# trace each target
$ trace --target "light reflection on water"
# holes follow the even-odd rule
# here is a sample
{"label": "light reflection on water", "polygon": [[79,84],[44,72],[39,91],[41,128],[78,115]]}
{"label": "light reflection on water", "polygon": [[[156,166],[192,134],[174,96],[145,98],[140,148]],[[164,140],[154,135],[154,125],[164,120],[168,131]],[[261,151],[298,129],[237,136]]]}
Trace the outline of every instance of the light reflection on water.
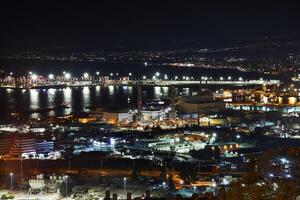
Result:
{"label": "light reflection on water", "polygon": [[157,98],[161,98],[162,96],[161,87],[157,86],[155,86],[154,89],[154,97]]}
{"label": "light reflection on water", "polygon": [[[23,90],[15,89],[0,89],[0,102],[3,108],[0,114],[0,120],[5,120],[9,117],[11,112],[23,112],[37,110],[45,110],[48,108],[56,108],[51,111],[32,114],[31,116],[38,117],[45,116],[66,115],[72,113],[78,113],[84,111],[90,111],[90,107],[101,107],[105,109],[122,109],[136,107],[137,92],[137,88],[133,86],[96,86],[94,87],[70,88],[72,87],[56,89],[21,89]],[[142,87],[142,96],[144,100],[158,98],[169,98],[170,92],[170,88],[157,86]],[[190,92],[189,88],[176,88],[176,93],[179,94],[180,92],[186,95]],[[68,108],[62,106],[62,105],[70,107]]]}
{"label": "light reflection on water", "polygon": [[111,85],[109,87],[108,85],[109,93],[110,96],[114,95],[114,93],[115,87]]}
{"label": "light reflection on water", "polygon": [[39,91],[38,93],[37,89],[30,89],[30,109],[38,109],[39,107]]}
{"label": "light reflection on water", "polygon": [[83,97],[82,95],[83,99],[83,109],[85,112],[90,110],[86,108],[90,106],[91,106],[90,103],[90,91],[89,87],[85,86],[82,91]]}
{"label": "light reflection on water", "polygon": [[72,91],[73,91],[72,89],[68,87],[68,88],[63,89],[63,100],[62,105],[65,105],[71,107],[67,109],[65,109],[63,110],[63,114],[66,115],[71,113],[72,111]]}

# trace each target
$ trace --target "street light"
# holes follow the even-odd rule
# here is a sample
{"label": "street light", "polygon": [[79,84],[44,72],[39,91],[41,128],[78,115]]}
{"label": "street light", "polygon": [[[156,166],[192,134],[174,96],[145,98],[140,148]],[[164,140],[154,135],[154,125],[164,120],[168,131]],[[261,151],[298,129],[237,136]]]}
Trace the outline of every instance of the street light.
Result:
{"label": "street light", "polygon": [[13,178],[13,173],[10,173],[10,189],[12,192],[12,188]]}
{"label": "street light", "polygon": [[36,74],[32,74],[31,77],[32,80],[37,80],[38,76]]}
{"label": "street light", "polygon": [[89,78],[89,74],[88,73],[84,73],[83,75],[84,79],[88,79]]}
{"label": "street light", "polygon": [[49,80],[53,80],[54,79],[54,75],[53,74],[49,74],[48,76]]}
{"label": "street light", "polygon": [[101,73],[98,71],[97,70],[96,75],[99,75]]}
{"label": "street light", "polygon": [[163,189],[167,188],[166,187],[166,182],[163,182],[162,185]]}
{"label": "street light", "polygon": [[68,188],[68,175],[65,176],[66,188],[66,198],[67,200]]}
{"label": "street light", "polygon": [[64,75],[65,79],[69,80],[71,78],[71,74],[69,73],[65,73]]}
{"label": "street light", "polygon": [[158,77],[161,75],[159,74],[161,73],[157,72],[154,74]]}
{"label": "street light", "polygon": [[126,189],[126,179],[127,181],[126,177],[123,178],[124,184],[124,194],[125,196],[127,192]]}

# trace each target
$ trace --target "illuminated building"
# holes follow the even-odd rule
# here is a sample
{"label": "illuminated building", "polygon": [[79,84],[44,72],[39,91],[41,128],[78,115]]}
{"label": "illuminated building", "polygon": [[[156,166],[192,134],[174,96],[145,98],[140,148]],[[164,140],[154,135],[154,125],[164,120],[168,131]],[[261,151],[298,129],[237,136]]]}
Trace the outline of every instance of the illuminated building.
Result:
{"label": "illuminated building", "polygon": [[54,149],[54,143],[51,141],[44,141],[40,142],[37,142],[36,145],[36,153],[41,154],[46,154],[52,152]]}
{"label": "illuminated building", "polygon": [[14,144],[14,139],[3,139],[1,140],[0,141],[0,155],[4,155],[9,154],[9,152],[11,148]]}
{"label": "illuminated building", "polygon": [[187,97],[181,98],[177,106],[179,110],[180,110],[184,113],[204,113],[219,112],[225,110],[225,103],[222,101],[215,100],[212,94],[206,93],[207,94],[202,94],[194,96]]}
{"label": "illuminated building", "polygon": [[36,148],[35,143],[36,145],[36,140],[33,138],[17,138],[14,143],[10,150],[10,155],[11,157],[15,157],[19,158],[20,157],[24,154],[29,155],[35,155],[36,153]]}
{"label": "illuminated building", "polygon": [[111,124],[117,124],[121,123],[122,124],[126,124],[130,122],[132,122],[132,113],[128,112],[103,112],[103,120],[108,123]]}

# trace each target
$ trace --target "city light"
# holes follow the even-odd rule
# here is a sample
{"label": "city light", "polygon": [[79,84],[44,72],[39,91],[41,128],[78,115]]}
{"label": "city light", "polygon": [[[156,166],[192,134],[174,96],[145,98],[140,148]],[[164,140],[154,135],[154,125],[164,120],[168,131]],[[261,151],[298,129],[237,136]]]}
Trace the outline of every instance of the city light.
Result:
{"label": "city light", "polygon": [[23,3],[0,4],[3,8],[1,24],[3,28],[0,49],[0,96],[1,100],[0,125],[0,178],[0,200],[29,200],[33,199],[54,200],[81,200],[194,199],[238,199],[300,199],[300,156],[300,65],[299,42],[300,30],[297,23],[300,18],[297,6],[288,2],[277,4],[259,2],[244,6],[243,2],[209,3],[182,1],[178,3],[160,1],[157,5],[141,1],[139,4],[106,2],[56,3],[43,5],[30,1]]}
{"label": "city light", "polygon": [[84,73],[83,75],[84,79],[88,79],[89,78],[89,74],[88,73]]}
{"label": "city light", "polygon": [[65,73],[64,76],[66,80],[69,80],[71,78],[71,74],[69,73]]}
{"label": "city light", "polygon": [[13,179],[13,173],[11,171],[10,176],[10,189],[12,192]]}
{"label": "city light", "polygon": [[37,81],[38,76],[36,74],[32,74],[31,77],[31,79],[35,81],[36,79]]}
{"label": "city light", "polygon": [[54,79],[54,75],[53,74],[49,74],[48,77],[49,80],[53,80]]}

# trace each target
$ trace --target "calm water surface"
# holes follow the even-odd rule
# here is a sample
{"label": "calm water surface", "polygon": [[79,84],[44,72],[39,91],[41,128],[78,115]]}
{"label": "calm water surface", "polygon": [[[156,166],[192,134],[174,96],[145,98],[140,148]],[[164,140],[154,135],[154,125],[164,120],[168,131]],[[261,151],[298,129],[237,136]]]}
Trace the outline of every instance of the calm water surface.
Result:
{"label": "calm water surface", "polygon": [[[3,121],[8,121],[11,117],[11,112],[20,112],[29,117],[58,116],[65,115],[73,113],[88,112],[93,108],[100,107],[109,110],[117,110],[131,108],[136,106],[137,92],[136,87],[130,86],[93,86],[89,87],[68,88],[54,89],[0,89],[0,101],[1,105],[0,120]],[[170,96],[170,87],[150,86],[144,86],[142,89],[142,95],[144,102],[146,99],[169,98]],[[191,95],[193,91],[198,91],[197,87],[181,87],[176,89],[177,95],[185,95],[183,96]],[[48,108],[57,108],[52,111],[36,113],[27,113],[30,111],[36,111]],[[68,108],[60,107],[65,104]]]}

